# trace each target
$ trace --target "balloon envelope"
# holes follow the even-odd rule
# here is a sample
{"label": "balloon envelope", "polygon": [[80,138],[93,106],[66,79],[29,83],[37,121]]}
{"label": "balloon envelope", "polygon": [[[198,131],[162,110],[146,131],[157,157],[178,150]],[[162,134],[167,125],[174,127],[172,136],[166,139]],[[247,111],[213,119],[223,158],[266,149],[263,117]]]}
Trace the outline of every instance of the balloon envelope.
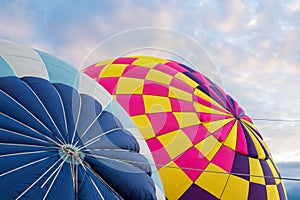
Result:
{"label": "balloon envelope", "polygon": [[161,181],[150,172],[155,171],[152,165],[153,161],[149,149],[138,131],[126,113],[112,98],[106,91],[91,79],[64,62],[40,51],[34,50],[6,41],[0,41],[0,158],[0,199],[154,199],[163,196],[157,185]]}
{"label": "balloon envelope", "polygon": [[84,69],[85,73],[93,78],[110,92],[129,114],[143,135],[152,153],[162,181],[168,199],[286,199],[285,190],[277,168],[261,135],[250,119],[236,101],[227,94],[218,86],[202,74],[178,62],[152,57],[143,56],[114,58],[113,59],[99,62]]}

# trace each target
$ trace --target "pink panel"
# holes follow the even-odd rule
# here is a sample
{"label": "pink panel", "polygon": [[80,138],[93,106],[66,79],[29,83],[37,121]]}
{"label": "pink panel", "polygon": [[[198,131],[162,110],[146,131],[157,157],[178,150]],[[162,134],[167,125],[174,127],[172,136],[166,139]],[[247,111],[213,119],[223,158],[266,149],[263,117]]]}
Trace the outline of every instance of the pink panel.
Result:
{"label": "pink panel", "polygon": [[126,93],[125,95],[121,94],[123,95],[118,95],[117,94],[116,99],[122,106],[127,112],[130,116],[141,115],[141,114],[145,114],[145,110],[144,103],[142,95],[136,94],[127,95]]}
{"label": "pink panel", "polygon": [[233,164],[235,153],[234,151],[227,147],[223,145],[222,146],[219,150],[215,156],[212,161],[213,164],[215,164],[223,169],[228,172],[230,172]]}
{"label": "pink panel", "polygon": [[204,139],[208,136],[210,135],[210,134],[206,128],[201,124],[198,125],[192,126],[184,128],[182,128],[182,132],[183,130],[186,135],[187,135],[194,145],[198,143]]}
{"label": "pink panel", "polygon": [[245,155],[248,155],[247,143],[246,140],[243,129],[241,126],[240,122],[238,122],[238,130],[236,150],[238,152]]}
{"label": "pink panel", "polygon": [[162,96],[167,97],[169,92],[169,90],[168,86],[165,85],[160,83],[150,81],[146,80],[144,85],[143,94],[150,95]]}
{"label": "pink panel", "polygon": [[154,113],[148,114],[149,120],[150,118],[151,123],[156,135],[158,136],[159,135],[173,131],[179,129],[179,126],[177,120],[173,114],[169,112],[165,113]]}
{"label": "pink panel", "polygon": [[218,139],[220,142],[224,142],[232,128],[232,127],[234,124],[236,120],[233,119],[233,120],[228,123],[221,128],[216,131],[213,133],[214,137]]}
{"label": "pink panel", "polygon": [[106,65],[98,66],[94,66],[97,64],[90,66],[84,70],[84,73],[93,78],[99,78],[99,76],[101,71],[105,66]]}
{"label": "pink panel", "polygon": [[133,58],[125,57],[121,57],[116,59],[113,61],[113,64],[130,64],[136,60],[137,59],[139,58]]}
{"label": "pink panel", "polygon": [[244,116],[240,118],[243,119],[253,124],[252,120],[251,119],[249,116]]}
{"label": "pink panel", "polygon": [[115,94],[116,90],[116,86],[119,80],[119,78],[117,77],[109,77],[111,78],[107,77],[109,78],[100,78],[95,80],[101,85],[111,94]]}
{"label": "pink panel", "polygon": [[214,114],[206,113],[199,112],[198,115],[201,122],[208,122],[221,120],[225,119],[232,118],[232,116],[227,116]]}
{"label": "pink panel", "polygon": [[157,169],[159,169],[164,165],[170,162],[171,160],[170,156],[169,155],[163,146],[157,138],[153,138],[146,141],[149,148],[151,152],[155,162]]}
{"label": "pink panel", "polygon": [[194,92],[194,88],[186,83],[178,79],[174,78],[173,78],[170,84],[170,86],[173,86],[174,87],[182,90],[189,93],[193,93]]}
{"label": "pink panel", "polygon": [[194,95],[193,100],[194,98],[194,102],[196,102],[202,105],[205,105],[207,107],[214,108],[212,109],[218,110],[225,113],[230,113],[226,110],[216,106],[210,102],[198,96]]}
{"label": "pink panel", "polygon": [[150,69],[145,67],[132,65],[130,65],[126,67],[122,75],[122,76],[126,77],[142,79],[146,79],[145,78]]}
{"label": "pink panel", "polygon": [[209,163],[209,160],[203,155],[194,147],[192,147],[192,148],[188,150],[181,155],[173,161],[181,168],[185,168],[200,169],[198,170],[193,170],[183,169],[183,170],[189,178],[193,181],[194,181],[199,177],[202,172],[201,170],[205,170],[205,169]]}
{"label": "pink panel", "polygon": [[192,74],[196,77],[202,82],[204,83],[202,84],[205,84],[210,85],[210,84],[205,77],[201,74],[197,72],[193,72]]}
{"label": "pink panel", "polygon": [[179,72],[186,72],[187,70],[179,65],[175,62],[173,61],[171,61],[164,64],[171,67],[174,69]]}
{"label": "pink panel", "polygon": [[154,68],[154,69],[165,73],[169,75],[174,76],[178,73],[178,71],[172,68],[167,65],[161,64],[157,64]]}
{"label": "pink panel", "polygon": [[181,100],[174,98],[170,98],[171,105],[172,107],[172,111],[175,112],[195,112],[195,108],[193,104],[193,103],[187,101]]}
{"label": "pink panel", "polygon": [[222,106],[227,106],[222,104],[225,104],[224,99],[221,98],[219,94],[216,93],[213,89],[209,88],[208,89],[208,90],[211,96],[213,96],[213,99],[217,100],[220,104],[221,103]]}

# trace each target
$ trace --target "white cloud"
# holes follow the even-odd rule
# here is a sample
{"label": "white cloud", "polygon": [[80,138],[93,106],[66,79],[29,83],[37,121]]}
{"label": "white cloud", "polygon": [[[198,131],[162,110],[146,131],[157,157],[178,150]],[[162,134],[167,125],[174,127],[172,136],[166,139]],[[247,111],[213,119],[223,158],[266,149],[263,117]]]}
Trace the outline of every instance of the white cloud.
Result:
{"label": "white cloud", "polygon": [[20,42],[29,40],[33,38],[35,34],[36,30],[35,17],[36,17],[34,13],[26,10],[21,5],[14,3],[10,3],[12,4],[7,4],[3,6],[1,6],[0,11],[0,30],[2,37],[10,38],[14,38]]}

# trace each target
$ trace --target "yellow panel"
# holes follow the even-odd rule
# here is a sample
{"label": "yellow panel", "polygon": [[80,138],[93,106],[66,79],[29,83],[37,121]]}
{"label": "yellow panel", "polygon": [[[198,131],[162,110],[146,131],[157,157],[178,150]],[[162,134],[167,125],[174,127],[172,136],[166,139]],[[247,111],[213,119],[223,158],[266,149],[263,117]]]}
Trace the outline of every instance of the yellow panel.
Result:
{"label": "yellow panel", "polygon": [[[195,181],[195,185],[196,184],[215,196],[215,197],[220,198],[226,184],[229,174],[224,174],[225,171],[219,167],[211,163],[207,166],[206,170],[208,170],[203,172],[202,173],[199,178]],[[216,173],[218,172],[223,172],[221,173]]]}
{"label": "yellow panel", "polygon": [[201,104],[194,102],[194,106],[196,111],[199,112],[212,114],[223,115],[224,117],[229,115],[228,113],[222,112],[218,110],[216,110],[210,107],[205,106],[202,104]]}
{"label": "yellow panel", "polygon": [[[263,171],[260,163],[258,159],[253,158],[249,157],[250,173],[252,175],[256,175],[254,176],[250,176],[250,181],[256,183],[260,184],[265,185],[265,180]],[[256,176],[262,176],[260,177],[254,177]]]}
{"label": "yellow panel", "polygon": [[164,64],[170,61],[168,61],[168,60],[156,57],[148,56],[132,56],[132,58],[139,58],[132,63],[135,65],[139,65],[143,66],[144,64],[146,65],[150,63],[154,63],[158,64],[159,63]]}
{"label": "yellow panel", "polygon": [[194,92],[195,95],[201,97],[203,99],[204,99],[209,102],[221,109],[225,111],[223,112],[228,112],[227,110],[216,101],[206,94],[200,90],[198,89],[197,88]]}
{"label": "yellow panel", "polygon": [[194,146],[210,161],[211,161],[218,151],[222,145],[215,137],[211,135]]}
{"label": "yellow panel", "polygon": [[249,121],[242,119],[240,120],[244,123],[245,123],[254,129],[257,130],[256,126],[252,123],[249,122]]}
{"label": "yellow panel", "polygon": [[267,194],[267,199],[272,200],[280,200],[280,198],[277,187],[276,185],[268,185],[266,186]]}
{"label": "yellow panel", "polygon": [[167,165],[175,168],[170,168],[164,167],[160,169],[159,170],[159,174],[161,179],[164,186],[165,193],[167,198],[171,200],[179,199],[180,196],[191,186],[192,182],[179,167],[173,162]]}
{"label": "yellow panel", "polygon": [[224,143],[224,145],[228,147],[233,150],[237,149],[236,148],[237,138],[237,121],[235,121],[234,126],[233,124],[232,128],[229,133]]}
{"label": "yellow panel", "polygon": [[101,72],[100,76],[103,77],[119,77],[123,74],[124,70],[128,65],[126,64],[113,64],[115,65],[107,66],[101,71]]}
{"label": "yellow panel", "polygon": [[197,114],[193,112],[173,112],[173,113],[175,116],[177,120],[180,127],[182,128],[191,126],[200,124],[201,123]]}
{"label": "yellow panel", "polygon": [[192,144],[190,140],[183,131],[179,130],[175,130],[177,131],[170,132],[157,137],[159,140],[163,145],[172,159],[176,157],[191,147],[192,147]]}
{"label": "yellow panel", "polygon": [[142,59],[138,59],[136,60],[131,64],[141,66],[149,68],[152,68],[156,66],[159,62],[158,62],[154,60],[145,59],[141,58]]}
{"label": "yellow panel", "polygon": [[144,80],[132,78],[121,77],[119,80],[116,92],[118,94],[142,94],[144,84]]}
{"label": "yellow panel", "polygon": [[247,131],[252,139],[253,142],[255,146],[255,148],[258,154],[258,158],[261,159],[265,159],[266,157],[265,153],[261,145],[258,141],[256,137],[252,134],[257,134],[252,132],[254,131],[250,130],[247,126],[244,126],[244,127]]}
{"label": "yellow panel", "polygon": [[97,63],[95,66],[109,65],[116,59],[107,59],[109,60],[105,60]]}
{"label": "yellow panel", "polygon": [[145,115],[139,115],[137,116],[132,116],[131,118],[134,122],[137,127],[141,133],[145,140],[155,137],[155,133],[147,116]]}
{"label": "yellow panel", "polygon": [[203,123],[203,124],[210,133],[213,133],[224,126],[225,125],[235,119],[231,118],[227,118],[229,119],[225,119],[214,121],[207,123]]}
{"label": "yellow panel", "polygon": [[[260,141],[261,144],[260,145],[262,144],[263,146],[268,152],[270,154],[269,148],[268,147],[264,140],[262,140],[256,133],[252,133],[258,136],[257,137],[256,139]],[[253,128],[257,130],[257,128],[251,123],[247,121],[242,119],[242,122],[245,123]]]}
{"label": "yellow panel", "polygon": [[191,102],[193,102],[193,94],[187,92],[177,88],[170,86],[169,88],[169,92],[168,96],[172,98],[183,100]]}
{"label": "yellow panel", "polygon": [[167,85],[169,85],[171,81],[173,78],[173,77],[165,73],[161,72],[157,70],[156,70],[153,69],[149,71],[145,79],[153,81]]}
{"label": "yellow panel", "polygon": [[150,113],[165,112],[171,112],[172,110],[169,98],[167,97],[154,96],[148,95],[143,95],[144,102],[145,108],[146,113]]}
{"label": "yellow panel", "polygon": [[182,73],[178,73],[175,75],[175,79],[176,78],[186,83],[194,88],[196,88],[199,84],[194,81],[193,80]]}
{"label": "yellow panel", "polygon": [[[269,158],[267,161],[266,159],[266,161],[269,166],[274,177],[279,177],[279,176],[276,170],[274,165],[273,164]],[[281,181],[281,179],[277,178],[275,178],[276,185],[277,183],[278,185]]]}
{"label": "yellow panel", "polygon": [[226,186],[221,198],[223,200],[239,200],[248,199],[249,187],[249,182],[239,177],[232,175],[230,175]]}

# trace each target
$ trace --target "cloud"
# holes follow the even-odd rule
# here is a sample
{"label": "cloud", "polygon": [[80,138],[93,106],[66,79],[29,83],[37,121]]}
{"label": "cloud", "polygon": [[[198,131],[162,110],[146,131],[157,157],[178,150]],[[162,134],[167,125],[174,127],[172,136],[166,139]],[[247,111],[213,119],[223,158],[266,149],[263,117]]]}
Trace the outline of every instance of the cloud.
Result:
{"label": "cloud", "polygon": [[14,38],[15,41],[24,42],[25,42],[33,38],[35,34],[36,30],[35,17],[35,13],[27,10],[23,4],[12,1],[9,3],[1,3],[0,12],[0,30],[2,38]]}
{"label": "cloud", "polygon": [[[300,18],[300,13],[297,9],[297,5],[294,1],[286,4],[282,2],[277,3],[252,1],[244,1],[233,4],[218,3],[215,1],[202,3],[201,6],[190,8],[188,17],[182,20],[195,19],[199,19],[186,24],[195,29],[193,37],[197,39],[206,49],[220,70],[225,89],[230,94],[243,106],[247,114],[254,118],[279,119],[299,119],[300,108],[299,105],[300,94],[299,69],[298,70],[299,56],[300,34],[298,23],[295,19]],[[300,160],[298,142],[300,139],[298,132],[300,123],[256,121],[254,121],[269,145],[276,161],[296,160]]]}
{"label": "cloud", "polygon": [[[181,32],[194,39],[206,49],[220,71],[226,91],[230,94],[244,107],[247,114],[254,118],[281,119],[298,119],[300,111],[300,71],[298,67],[300,59],[300,29],[299,22],[300,14],[299,3],[295,1],[280,2],[264,1],[235,1],[229,0],[222,2],[216,0],[210,1],[148,1],[144,2],[132,0],[122,1],[90,1],[84,2],[77,0],[71,2],[67,1],[2,1],[0,9],[0,36],[49,53],[69,62],[78,68],[88,54],[102,41],[115,34],[128,29],[153,26],[173,29]],[[254,121],[269,145],[276,161],[295,161],[300,160],[298,142],[300,138],[298,132],[300,123]],[[102,54],[111,55],[109,51]]]}

